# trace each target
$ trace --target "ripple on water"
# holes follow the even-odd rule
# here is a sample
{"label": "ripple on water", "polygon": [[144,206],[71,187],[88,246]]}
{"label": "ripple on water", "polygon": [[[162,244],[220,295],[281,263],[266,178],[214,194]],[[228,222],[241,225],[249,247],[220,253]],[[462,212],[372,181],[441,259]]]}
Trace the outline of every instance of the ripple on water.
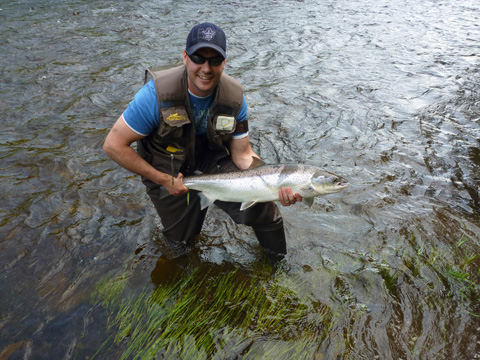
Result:
{"label": "ripple on water", "polygon": [[[478,1],[443,2],[325,1],[215,1],[200,5],[185,1],[162,1],[143,3],[102,1],[92,2],[37,3],[29,0],[3,5],[0,11],[0,79],[1,132],[0,137],[0,266],[1,322],[0,356],[67,358],[88,358],[97,352],[115,329],[107,330],[108,316],[103,313],[107,305],[138,298],[144,286],[160,288],[198,267],[205,277],[202,281],[220,281],[235,268],[241,269],[238,280],[254,281],[272,303],[282,302],[297,310],[310,309],[310,316],[288,323],[295,329],[313,325],[312,342],[295,336],[295,330],[276,338],[275,332],[248,332],[247,339],[209,322],[214,345],[238,339],[243,348],[231,354],[284,350],[292,344],[304,349],[306,358],[478,358],[478,298],[480,226],[479,210],[480,148],[478,55],[479,51]],[[207,19],[222,24],[228,34],[229,50],[226,72],[241,80],[249,106],[250,136],[254,149],[269,163],[311,163],[348,178],[350,186],[340,194],[319,198],[309,210],[300,204],[284,210],[289,255],[273,273],[261,268],[262,252],[251,230],[235,224],[217,208],[210,209],[199,241],[187,253],[169,254],[159,235],[161,225],[138,177],[120,169],[101,152],[106,133],[141,86],[144,68],[181,65],[186,32],[194,23]],[[113,293],[93,305],[89,299],[102,283],[122,284],[129,281],[118,299]],[[209,297],[201,293],[192,303],[208,304]],[[129,339],[106,355],[115,358]],[[277,298],[272,289],[287,290],[285,298]]]}

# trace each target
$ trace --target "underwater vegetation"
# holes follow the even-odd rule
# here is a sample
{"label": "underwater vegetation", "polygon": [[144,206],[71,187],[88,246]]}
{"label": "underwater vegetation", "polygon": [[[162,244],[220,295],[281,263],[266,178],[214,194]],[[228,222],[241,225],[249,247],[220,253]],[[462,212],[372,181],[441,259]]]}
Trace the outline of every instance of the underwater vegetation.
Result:
{"label": "underwater vegetation", "polygon": [[95,358],[109,347],[116,346],[122,348],[121,359],[220,359],[240,357],[247,359],[262,354],[262,358],[293,358],[314,357],[316,348],[325,336],[331,323],[333,314],[326,305],[300,298],[295,289],[302,285],[288,280],[288,286],[268,279],[272,274],[272,269],[264,268],[246,276],[244,272],[237,269],[227,269],[223,272],[205,273],[198,268],[188,269],[188,275],[179,276],[172,282],[149,290],[145,288],[138,294],[124,298],[122,294],[128,282],[126,278],[100,283],[94,295],[94,301],[101,299],[103,307],[109,312],[109,331],[115,334],[105,342]]}
{"label": "underwater vegetation", "polygon": [[[464,326],[473,326],[480,317],[480,272],[477,237],[462,230],[459,240],[452,240],[451,247],[442,249],[434,246],[417,234],[405,232],[404,237],[410,250],[401,247],[387,255],[353,251],[325,261],[316,268],[305,265],[300,269],[288,268],[287,261],[273,267],[268,261],[259,262],[247,268],[228,264],[220,265],[199,261],[180,266],[171,264],[162,269],[161,276],[139,287],[127,271],[114,277],[108,276],[98,283],[90,301],[106,313],[106,333],[102,336],[105,340],[93,359],[312,359],[316,360],[330,358],[352,359],[384,351],[388,358],[407,353],[410,358],[432,358],[447,359],[457,346],[456,338],[450,335]],[[386,347],[373,352],[365,346],[366,342],[359,329],[376,322],[382,322],[386,326],[378,331],[385,335]],[[446,320],[445,311],[465,314],[469,319],[463,326]],[[396,347],[398,335],[409,340],[410,348]],[[416,314],[413,325],[403,320],[411,307]],[[425,340],[416,335],[421,331],[428,334]],[[417,301],[409,301],[417,295],[413,289],[422,297]]]}

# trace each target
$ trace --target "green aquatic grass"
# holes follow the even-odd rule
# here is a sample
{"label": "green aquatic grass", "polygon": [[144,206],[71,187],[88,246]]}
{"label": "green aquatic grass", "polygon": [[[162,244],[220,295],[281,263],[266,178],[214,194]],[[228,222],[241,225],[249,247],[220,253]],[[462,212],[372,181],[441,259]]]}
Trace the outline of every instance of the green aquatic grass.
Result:
{"label": "green aquatic grass", "polygon": [[[294,358],[313,358],[316,346],[326,335],[333,316],[328,307],[301,300],[291,282],[286,286],[281,285],[278,274],[271,278],[264,276],[270,272],[260,270],[248,275],[238,270],[210,273],[196,268],[169,284],[162,285],[153,290],[145,289],[139,293],[124,298],[120,291],[122,281],[104,281],[98,285],[93,301],[100,302],[109,314],[108,332],[115,334],[104,343],[95,358],[101,358],[102,353],[116,346],[122,350],[121,359],[222,359],[234,357],[239,353],[245,359],[258,357],[260,352],[263,359]],[[295,285],[302,286],[300,281]]]}
{"label": "green aquatic grass", "polygon": [[[426,244],[412,234],[410,238],[410,243],[416,251],[414,254],[405,252],[403,254],[403,261],[414,277],[420,276],[421,268],[427,267],[436,274],[443,285],[445,289],[445,295],[462,300],[466,300],[471,305],[477,306],[480,301],[480,256],[478,252],[479,238],[472,235],[467,235],[464,230],[458,241],[452,241],[453,245],[447,249],[441,250],[435,247],[427,248]],[[466,229],[463,223],[461,229]]]}
{"label": "green aquatic grass", "polygon": [[478,279],[475,280],[476,276],[474,268],[476,266],[478,275],[480,275],[480,267],[476,265],[480,256],[471,248],[470,243],[472,239],[465,235],[457,242],[454,252],[458,261],[452,264],[448,263],[445,265],[445,269],[447,276],[450,280],[450,282],[455,284],[454,289],[460,295],[469,299],[473,302],[478,302],[480,299],[480,283],[478,283]]}
{"label": "green aquatic grass", "polygon": [[[371,318],[371,308],[378,308],[379,304],[402,304],[414,289],[424,300],[412,305],[420,314],[424,309],[435,312],[439,309],[453,309],[476,319],[480,314],[480,258],[478,252],[479,241],[475,235],[459,232],[456,240],[441,242],[450,246],[441,247],[419,235],[406,234],[401,246],[393,253],[383,253],[386,257],[378,256],[372,251],[341,253],[332,261],[327,261],[316,270],[305,266],[303,272],[288,272],[263,264],[247,269],[234,269],[232,265],[219,265],[197,262],[198,267],[191,266],[189,261],[167,263],[161,269],[165,277],[157,277],[155,289],[149,285],[141,290],[133,290],[135,284],[126,275],[100,281],[91,300],[105,309],[108,318],[107,339],[94,357],[98,360],[114,354],[119,359],[320,359],[327,346],[330,355],[353,358],[364,350],[358,337],[358,327]],[[410,339],[407,345],[410,357],[414,358],[432,355],[432,349],[426,346],[420,333],[414,329],[402,328],[397,335],[392,325],[401,321],[401,314],[385,312],[390,336]],[[450,338],[443,334],[436,344],[440,358],[453,346]],[[447,330],[448,321],[438,323],[438,328]]]}

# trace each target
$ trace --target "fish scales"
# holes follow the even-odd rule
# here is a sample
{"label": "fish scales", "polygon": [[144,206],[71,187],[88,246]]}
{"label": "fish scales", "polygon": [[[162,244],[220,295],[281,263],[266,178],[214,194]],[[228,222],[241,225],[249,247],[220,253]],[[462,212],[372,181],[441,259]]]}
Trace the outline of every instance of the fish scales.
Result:
{"label": "fish scales", "polygon": [[345,179],[314,166],[288,164],[286,165],[265,165],[249,170],[224,173],[193,176],[184,178],[184,183],[187,188],[199,191],[202,209],[208,206],[217,200],[242,203],[241,207],[242,211],[258,202],[279,201],[279,190],[283,187],[291,187],[294,193],[298,193],[307,200],[316,196],[339,191],[349,185]]}

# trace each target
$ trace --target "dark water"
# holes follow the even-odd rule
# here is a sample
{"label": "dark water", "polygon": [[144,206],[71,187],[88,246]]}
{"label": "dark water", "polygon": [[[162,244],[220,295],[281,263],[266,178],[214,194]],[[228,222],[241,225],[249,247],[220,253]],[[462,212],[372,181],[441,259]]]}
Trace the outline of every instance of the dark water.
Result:
{"label": "dark water", "polygon": [[[179,65],[187,32],[196,22],[214,21],[223,27],[228,37],[227,72],[240,80],[246,89],[253,147],[267,163],[297,162],[315,164],[348,178],[351,185],[345,192],[317,199],[311,210],[299,205],[282,210],[287,225],[288,253],[281,281],[288,289],[289,279],[299,279],[305,286],[296,293],[312,308],[320,303],[334,314],[328,332],[303,359],[480,359],[480,217],[479,213],[480,155],[480,4],[475,0],[431,1],[216,1],[197,3],[182,1],[0,1],[0,179],[0,359],[90,359],[110,336],[103,304],[92,300],[93,290],[105,276],[126,276],[131,280],[126,292],[133,296],[145,285],[159,287],[183,266],[170,258],[158,234],[159,222],[138,178],[115,165],[101,150],[105,135],[140,87],[144,68]],[[186,263],[222,277],[224,266],[240,269],[248,278],[263,256],[250,229],[234,225],[220,210],[212,208],[197,246],[187,256]],[[118,359],[121,346],[104,350],[100,358]],[[263,333],[262,343],[273,344],[278,340]]]}

